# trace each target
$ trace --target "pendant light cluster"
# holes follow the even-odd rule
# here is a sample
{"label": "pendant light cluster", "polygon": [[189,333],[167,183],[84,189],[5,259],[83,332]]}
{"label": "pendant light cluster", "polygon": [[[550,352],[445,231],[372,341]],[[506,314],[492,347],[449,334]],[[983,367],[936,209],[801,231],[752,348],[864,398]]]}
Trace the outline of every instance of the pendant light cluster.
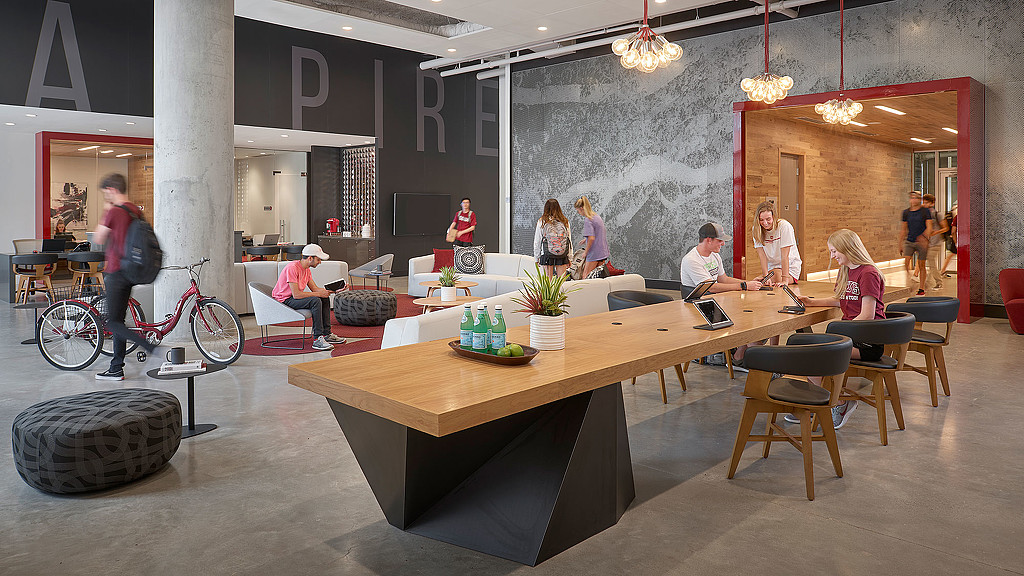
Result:
{"label": "pendant light cluster", "polygon": [[648,9],[647,0],[644,0],[644,14],[642,22],[638,31],[627,38],[619,38],[612,43],[612,52],[619,56],[621,65],[626,69],[637,68],[646,73],[654,72],[657,68],[667,66],[669,62],[677,60],[682,56],[682,50],[678,45],[667,41],[664,37],[653,32],[648,24]]}
{"label": "pendant light cluster", "polygon": [[840,73],[839,94],[837,98],[815,105],[815,112],[821,115],[825,121],[831,124],[837,124],[848,125],[863,109],[863,105],[848,98],[843,98],[844,83],[843,64],[844,55],[843,50],[844,43],[843,10],[843,0],[840,0]]}
{"label": "pendant light cluster", "polygon": [[771,104],[786,97],[789,89],[793,87],[794,83],[792,78],[788,76],[781,77],[770,73],[768,63],[769,59],[768,40],[769,17],[768,0],[765,0],[764,8],[764,17],[765,37],[764,41],[765,57],[765,72],[752,79],[745,77],[739,85],[747,94],[750,101],[761,101],[767,104]]}

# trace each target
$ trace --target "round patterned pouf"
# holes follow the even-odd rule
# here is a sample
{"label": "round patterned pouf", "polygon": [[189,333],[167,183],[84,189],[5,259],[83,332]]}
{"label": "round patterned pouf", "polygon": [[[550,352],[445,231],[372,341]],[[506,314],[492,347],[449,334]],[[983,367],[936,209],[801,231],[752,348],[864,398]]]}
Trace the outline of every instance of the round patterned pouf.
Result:
{"label": "round patterned pouf", "polygon": [[395,318],[397,314],[397,298],[393,293],[375,290],[356,290],[341,292],[336,295],[334,301],[334,314],[340,324],[351,326],[377,326],[385,324],[387,320]]}
{"label": "round patterned pouf", "polygon": [[130,482],[156,471],[165,465],[178,449],[181,437],[181,407],[175,395],[161,391],[144,389],[122,389],[86,393],[53,399],[31,406],[14,419],[12,430],[14,458],[17,471],[30,486],[51,493],[76,493],[102,489]]}

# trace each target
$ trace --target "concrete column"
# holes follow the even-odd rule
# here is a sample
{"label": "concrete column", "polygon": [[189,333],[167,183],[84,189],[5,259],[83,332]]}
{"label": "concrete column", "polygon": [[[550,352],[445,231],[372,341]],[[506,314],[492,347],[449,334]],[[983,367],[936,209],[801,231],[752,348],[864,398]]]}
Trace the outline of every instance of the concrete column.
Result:
{"label": "concrete column", "polygon": [[[193,263],[203,257],[212,259],[202,270],[202,293],[226,298],[230,293],[233,261],[233,222],[232,203],[234,174],[233,137],[234,115],[234,27],[233,0],[154,0],[154,227],[165,253],[165,265]],[[178,299],[188,285],[188,273],[180,271],[164,271],[156,283],[154,294],[154,311],[158,318],[172,312]],[[187,318],[168,339],[179,341],[189,339]]]}

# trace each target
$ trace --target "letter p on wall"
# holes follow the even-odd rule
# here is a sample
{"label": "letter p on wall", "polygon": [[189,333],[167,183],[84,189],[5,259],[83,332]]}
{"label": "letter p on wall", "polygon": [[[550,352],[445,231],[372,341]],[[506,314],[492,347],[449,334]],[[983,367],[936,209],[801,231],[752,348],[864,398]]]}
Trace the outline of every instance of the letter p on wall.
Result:
{"label": "letter p on wall", "polygon": [[[323,105],[327,100],[329,93],[329,71],[325,57],[319,52],[315,50],[296,46],[292,46],[292,128],[296,130],[302,130],[302,108],[307,107],[314,108]],[[316,62],[319,73],[319,84],[317,93],[312,96],[303,96],[302,60],[310,60]]]}

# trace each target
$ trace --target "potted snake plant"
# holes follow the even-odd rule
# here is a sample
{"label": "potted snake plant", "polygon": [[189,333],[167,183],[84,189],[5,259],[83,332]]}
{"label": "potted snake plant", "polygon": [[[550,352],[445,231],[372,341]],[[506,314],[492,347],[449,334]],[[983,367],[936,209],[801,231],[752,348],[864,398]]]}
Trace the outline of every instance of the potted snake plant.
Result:
{"label": "potted snake plant", "polygon": [[534,274],[526,272],[528,280],[523,282],[523,288],[519,291],[520,297],[511,300],[523,307],[515,312],[527,312],[530,316],[530,346],[542,350],[560,350],[565,348],[565,318],[568,313],[567,294],[580,288],[565,290],[566,277],[562,275],[549,277],[536,265]]}
{"label": "potted snake plant", "polygon": [[456,293],[456,283],[460,277],[456,272],[454,267],[447,266],[441,268],[438,280],[440,287],[440,298],[442,302],[455,302],[457,298]]}

